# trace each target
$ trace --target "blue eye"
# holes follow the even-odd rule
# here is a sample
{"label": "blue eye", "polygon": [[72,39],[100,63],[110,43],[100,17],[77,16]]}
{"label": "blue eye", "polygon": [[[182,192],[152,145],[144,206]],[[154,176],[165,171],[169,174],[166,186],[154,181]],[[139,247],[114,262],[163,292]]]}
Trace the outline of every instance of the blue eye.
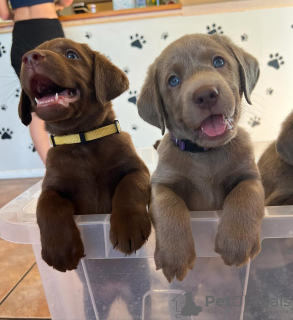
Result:
{"label": "blue eye", "polygon": [[180,79],[176,76],[171,76],[169,79],[169,85],[172,87],[174,87],[180,84]]}
{"label": "blue eye", "polygon": [[72,50],[69,50],[67,51],[65,56],[67,57],[65,58],[72,59],[79,59],[78,55]]}
{"label": "blue eye", "polygon": [[213,62],[214,67],[217,68],[223,67],[225,63],[223,59],[220,57],[216,57]]}

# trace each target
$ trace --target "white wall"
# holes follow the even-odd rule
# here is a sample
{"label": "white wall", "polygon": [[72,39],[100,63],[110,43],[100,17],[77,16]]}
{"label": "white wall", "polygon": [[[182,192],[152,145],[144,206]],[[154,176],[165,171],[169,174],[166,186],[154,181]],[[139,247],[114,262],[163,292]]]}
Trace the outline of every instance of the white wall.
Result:
{"label": "white wall", "polygon": [[[153,127],[142,121],[138,116],[134,98],[139,94],[146,73],[147,68],[166,46],[179,37],[189,33],[205,33],[214,29],[230,37],[239,45],[259,59],[261,71],[261,76],[252,96],[253,106],[246,105],[243,112],[242,125],[249,130],[254,141],[263,141],[272,140],[277,136],[281,123],[293,107],[293,97],[291,93],[293,89],[293,8],[281,8],[234,13],[198,16],[160,18],[72,27],[64,29],[67,37],[79,42],[88,43],[92,49],[99,51],[109,57],[113,63],[127,72],[130,82],[130,89],[114,101],[115,111],[123,129],[131,134],[136,147],[142,147],[151,146],[160,136],[160,130]],[[0,168],[0,178],[39,176],[44,172],[43,166],[36,152],[34,152],[28,129],[22,125],[18,118],[17,109],[20,86],[13,70],[10,66],[10,60],[11,34],[0,34]],[[136,41],[141,47],[131,45]]]}

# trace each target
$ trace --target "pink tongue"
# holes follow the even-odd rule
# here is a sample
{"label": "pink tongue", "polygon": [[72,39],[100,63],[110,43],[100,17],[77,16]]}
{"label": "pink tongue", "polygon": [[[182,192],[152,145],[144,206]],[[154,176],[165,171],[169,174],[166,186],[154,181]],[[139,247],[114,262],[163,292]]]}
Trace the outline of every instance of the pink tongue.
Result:
{"label": "pink tongue", "polygon": [[224,133],[226,128],[225,118],[224,115],[219,114],[217,115],[213,115],[208,118],[201,124],[201,128],[205,134],[206,134],[211,137],[218,136]]}

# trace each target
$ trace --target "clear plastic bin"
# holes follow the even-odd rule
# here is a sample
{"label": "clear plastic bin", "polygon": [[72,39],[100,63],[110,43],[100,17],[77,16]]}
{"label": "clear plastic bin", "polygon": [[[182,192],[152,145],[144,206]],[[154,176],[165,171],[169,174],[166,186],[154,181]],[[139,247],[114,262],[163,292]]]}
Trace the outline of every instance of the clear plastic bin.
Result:
{"label": "clear plastic bin", "polygon": [[[245,267],[239,268],[226,266],[214,251],[214,244],[217,226],[221,212],[191,212],[191,221],[197,256],[195,267],[182,282],[174,280],[170,285],[161,272],[156,270],[153,256],[155,245],[154,231],[145,246],[130,257],[126,257],[122,254],[114,250],[109,240],[109,215],[94,215],[76,216],[75,220],[81,231],[87,257],[80,262],[77,270],[64,273],[58,272],[42,261],[39,231],[36,221],[35,212],[37,200],[42,184],[38,183],[5,206],[0,211],[0,237],[11,242],[32,244],[51,315],[53,320],[90,320],[94,319],[105,320],[174,320],[178,319],[231,320],[243,319],[248,320],[293,320],[293,206],[266,208],[261,230],[262,250],[258,257]],[[149,166],[157,159],[151,150],[144,149],[139,151]]]}

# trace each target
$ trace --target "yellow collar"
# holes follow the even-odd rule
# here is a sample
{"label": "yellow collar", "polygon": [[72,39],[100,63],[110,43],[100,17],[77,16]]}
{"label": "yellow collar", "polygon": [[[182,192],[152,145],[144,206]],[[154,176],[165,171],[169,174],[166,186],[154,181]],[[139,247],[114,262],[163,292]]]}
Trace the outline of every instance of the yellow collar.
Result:
{"label": "yellow collar", "polygon": [[78,134],[76,134],[60,136],[51,135],[50,137],[50,141],[54,148],[58,145],[67,144],[73,144],[80,143],[84,144],[89,141],[95,140],[116,133],[120,133],[121,131],[120,125],[118,120],[115,120],[113,124],[94,130],[87,132],[82,132]]}

